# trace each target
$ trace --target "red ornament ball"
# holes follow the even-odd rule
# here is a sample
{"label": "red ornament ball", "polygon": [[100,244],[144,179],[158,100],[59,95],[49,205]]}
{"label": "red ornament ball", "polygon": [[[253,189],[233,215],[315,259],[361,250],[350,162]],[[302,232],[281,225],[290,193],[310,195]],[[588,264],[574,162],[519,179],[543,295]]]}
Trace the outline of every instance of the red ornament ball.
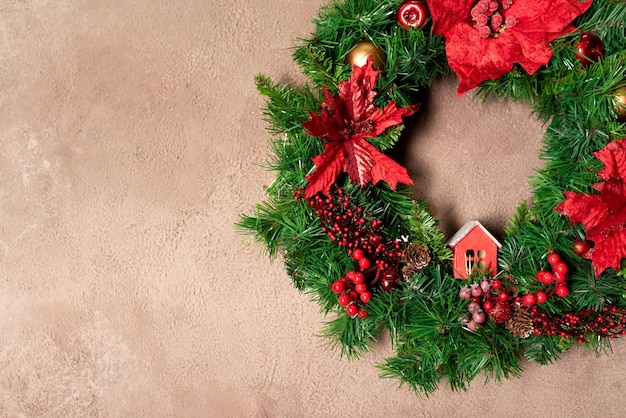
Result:
{"label": "red ornament ball", "polygon": [[496,279],[491,282],[491,285],[494,290],[498,290],[502,288],[502,284],[501,281]]}
{"label": "red ornament ball", "polygon": [[498,324],[502,324],[509,320],[512,313],[512,309],[509,303],[505,301],[498,300],[489,314],[489,319]]}
{"label": "red ornament ball", "polygon": [[399,24],[407,29],[414,28],[421,28],[425,23],[429,15],[428,7],[424,1],[420,1],[406,0],[399,7],[396,14],[396,19]]}
{"label": "red ornament ball", "polygon": [[576,254],[581,257],[591,248],[591,245],[589,241],[581,239],[576,239],[573,243],[573,249],[575,253]]}
{"label": "red ornament ball", "polygon": [[508,300],[509,298],[509,296],[506,292],[502,291],[498,293],[497,297],[498,301],[503,301],[503,302]]}
{"label": "red ornament ball", "polygon": [[604,55],[605,49],[602,40],[595,34],[587,32],[583,32],[580,42],[576,46],[576,50],[575,54],[579,61],[584,65],[590,65],[598,61]]}
{"label": "red ornament ball", "polygon": [[547,300],[547,295],[546,293],[542,291],[538,291],[535,295],[536,297],[536,301],[538,304],[542,304],[546,302]]}
{"label": "red ornament ball", "polygon": [[359,310],[357,305],[355,304],[351,304],[346,307],[346,311],[349,316],[353,316],[357,314]]}
{"label": "red ornament ball", "polygon": [[547,260],[550,265],[554,265],[553,266],[561,261],[561,258],[559,254],[557,253],[552,253],[548,255]]}
{"label": "red ornament ball", "polygon": [[560,297],[564,297],[568,296],[569,292],[569,290],[566,285],[558,285],[555,290],[555,294]]}

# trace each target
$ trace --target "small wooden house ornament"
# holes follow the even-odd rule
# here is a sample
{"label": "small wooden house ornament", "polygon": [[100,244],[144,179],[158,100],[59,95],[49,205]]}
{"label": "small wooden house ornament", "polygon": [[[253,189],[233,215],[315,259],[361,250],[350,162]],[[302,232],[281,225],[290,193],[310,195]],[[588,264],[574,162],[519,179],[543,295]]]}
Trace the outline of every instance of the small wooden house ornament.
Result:
{"label": "small wooden house ornament", "polygon": [[462,226],[448,242],[452,250],[453,276],[458,279],[465,279],[475,273],[487,274],[492,277],[496,275],[498,263],[497,258],[498,249],[503,246],[479,221],[471,221]]}

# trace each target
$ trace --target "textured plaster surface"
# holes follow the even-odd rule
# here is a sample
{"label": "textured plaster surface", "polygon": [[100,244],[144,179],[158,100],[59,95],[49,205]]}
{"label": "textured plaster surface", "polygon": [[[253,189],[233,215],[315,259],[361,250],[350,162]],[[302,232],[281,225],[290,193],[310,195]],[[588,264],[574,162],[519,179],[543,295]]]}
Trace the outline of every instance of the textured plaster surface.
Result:
{"label": "textured plaster surface", "polygon": [[[294,289],[279,262],[271,263],[233,227],[239,212],[251,212],[254,204],[261,201],[273,175],[253,163],[265,161],[269,146],[262,115],[263,100],[254,90],[253,75],[259,71],[281,81],[304,82],[289,56],[294,39],[310,33],[312,16],[326,1],[254,0],[224,2],[191,0],[15,0],[0,3],[0,416],[15,417],[228,417],[371,416],[400,417],[551,416],[556,417],[623,416],[624,365],[626,349],[617,343],[612,355],[598,357],[577,349],[563,356],[563,360],[546,368],[528,364],[522,379],[486,384],[476,380],[468,393],[452,393],[443,388],[431,399],[420,399],[392,382],[379,380],[374,366],[392,352],[384,334],[370,355],[360,361],[348,362],[314,336],[324,322],[315,305]],[[501,231],[519,201],[528,198],[526,179],[540,163],[537,155],[544,127],[529,116],[529,108],[504,102],[472,103],[470,96],[455,100],[454,79],[438,80],[397,152],[417,184],[416,198],[428,200],[448,235],[469,219],[479,219],[496,233]]]}

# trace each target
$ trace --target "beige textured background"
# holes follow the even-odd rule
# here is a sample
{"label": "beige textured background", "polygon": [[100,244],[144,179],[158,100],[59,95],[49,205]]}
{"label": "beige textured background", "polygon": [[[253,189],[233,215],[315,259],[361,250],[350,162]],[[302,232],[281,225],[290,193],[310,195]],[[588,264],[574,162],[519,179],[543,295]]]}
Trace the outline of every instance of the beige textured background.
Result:
{"label": "beige textured background", "polygon": [[[310,20],[325,0],[237,0],[229,2],[190,0],[8,0],[0,2],[0,383],[0,417],[84,417],[375,416],[398,417],[498,416],[623,417],[625,347],[616,343],[615,354],[598,358],[579,349],[567,354],[560,363],[546,367],[528,366],[522,379],[484,386],[478,380],[465,395],[442,389],[434,397],[422,401],[393,382],[378,380],[375,363],[391,353],[384,335],[369,358],[351,363],[325,348],[325,342],[314,336],[323,320],[315,305],[293,288],[280,263],[271,263],[233,229],[238,213],[252,211],[273,176],[253,163],[265,160],[269,142],[260,110],[263,101],[254,90],[253,73],[263,72],[278,80],[303,82],[289,55],[293,39],[311,32]],[[526,178],[539,163],[536,155],[543,129],[525,107],[501,103],[473,106],[470,97],[454,100],[454,79],[439,81],[399,151],[418,185],[416,197],[428,198],[448,234],[469,219],[479,219],[498,233],[520,199],[527,198]]]}

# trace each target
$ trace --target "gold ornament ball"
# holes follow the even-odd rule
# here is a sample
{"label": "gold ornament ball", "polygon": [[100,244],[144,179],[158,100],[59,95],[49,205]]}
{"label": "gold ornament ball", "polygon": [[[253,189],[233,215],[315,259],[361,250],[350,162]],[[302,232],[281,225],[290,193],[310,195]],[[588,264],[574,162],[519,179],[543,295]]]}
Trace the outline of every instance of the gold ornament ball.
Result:
{"label": "gold ornament ball", "polygon": [[614,104],[615,108],[619,115],[619,120],[626,121],[626,87],[622,87],[615,90]]}
{"label": "gold ornament ball", "polygon": [[362,67],[366,65],[368,57],[372,56],[372,65],[374,70],[379,70],[384,67],[386,59],[386,54],[382,49],[377,47],[370,41],[361,41],[355,45],[353,49],[347,54],[345,62],[354,66]]}

